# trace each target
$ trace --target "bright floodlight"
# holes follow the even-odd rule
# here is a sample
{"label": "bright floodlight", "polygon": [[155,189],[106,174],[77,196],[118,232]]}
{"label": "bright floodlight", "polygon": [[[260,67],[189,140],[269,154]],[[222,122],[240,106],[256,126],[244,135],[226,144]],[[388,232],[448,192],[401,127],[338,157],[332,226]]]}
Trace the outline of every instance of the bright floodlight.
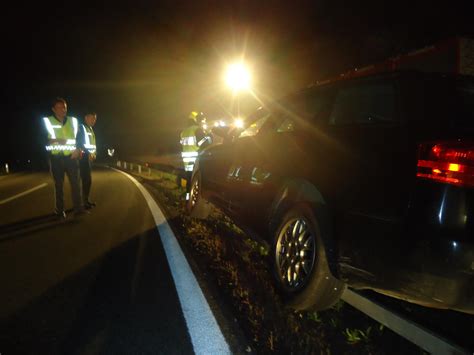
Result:
{"label": "bright floodlight", "polygon": [[243,128],[244,122],[241,118],[236,118],[234,121],[234,126],[238,128]]}
{"label": "bright floodlight", "polygon": [[226,81],[230,88],[231,88],[235,91],[237,91],[249,89],[250,85],[250,74],[249,72],[242,63],[236,63],[231,65],[230,65],[227,72]]}

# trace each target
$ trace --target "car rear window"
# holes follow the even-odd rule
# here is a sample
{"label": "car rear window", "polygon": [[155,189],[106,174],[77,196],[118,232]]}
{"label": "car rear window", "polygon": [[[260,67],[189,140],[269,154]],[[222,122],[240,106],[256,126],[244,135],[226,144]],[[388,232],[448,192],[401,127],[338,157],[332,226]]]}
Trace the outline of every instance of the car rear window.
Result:
{"label": "car rear window", "polygon": [[396,120],[395,87],[390,83],[379,83],[375,84],[367,84],[341,88],[337,94],[335,101],[334,108],[329,118],[329,123],[333,125],[360,124],[372,124],[377,123],[392,122]]}
{"label": "car rear window", "polygon": [[458,99],[459,104],[459,108],[458,112],[459,112],[458,122],[463,126],[474,127],[474,84],[472,83],[468,85],[458,86],[456,91]]}
{"label": "car rear window", "polygon": [[429,96],[428,112],[439,117],[443,121],[447,120],[452,123],[452,126],[466,128],[474,128],[474,81],[462,80],[443,80],[434,85],[432,85],[428,88]]}

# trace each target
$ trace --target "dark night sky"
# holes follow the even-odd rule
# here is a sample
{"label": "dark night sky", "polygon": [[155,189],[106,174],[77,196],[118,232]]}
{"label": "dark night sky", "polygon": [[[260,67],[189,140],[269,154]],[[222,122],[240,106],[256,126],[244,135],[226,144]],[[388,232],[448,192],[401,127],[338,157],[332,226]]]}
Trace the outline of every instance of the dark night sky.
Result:
{"label": "dark night sky", "polygon": [[[50,100],[56,96],[63,96],[68,101],[70,114],[82,117],[88,109],[98,112],[98,136],[104,146],[114,146],[122,154],[154,154],[172,149],[189,110],[203,110],[211,119],[220,117],[233,110],[231,96],[221,80],[226,63],[243,56],[253,69],[255,91],[262,97],[276,97],[320,79],[391,56],[431,44],[441,39],[458,35],[472,37],[474,30],[465,2],[452,1],[439,4],[432,1],[416,1],[406,2],[317,0],[313,1],[166,1],[88,4],[82,1],[63,4],[43,3],[33,6],[18,1],[2,14],[4,86],[3,103],[6,138],[2,140],[0,161],[33,157],[39,148],[34,143],[39,117],[50,114]],[[243,94],[240,99],[240,110],[245,113],[258,104],[251,96]]]}

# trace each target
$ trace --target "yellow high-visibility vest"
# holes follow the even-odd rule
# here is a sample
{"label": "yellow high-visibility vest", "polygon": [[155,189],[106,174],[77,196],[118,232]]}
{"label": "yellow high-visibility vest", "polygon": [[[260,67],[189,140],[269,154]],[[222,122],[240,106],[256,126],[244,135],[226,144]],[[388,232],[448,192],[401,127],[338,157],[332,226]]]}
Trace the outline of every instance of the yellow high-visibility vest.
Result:
{"label": "yellow high-visibility vest", "polygon": [[83,127],[84,135],[84,148],[87,149],[90,154],[95,154],[96,152],[96,141],[95,134],[92,128],[84,124],[81,126]]}
{"label": "yellow high-visibility vest", "polygon": [[198,155],[199,148],[198,143],[196,137],[196,132],[199,127],[198,125],[192,125],[183,130],[180,135],[181,140],[180,140],[182,147],[182,153],[181,153],[185,171],[193,171],[195,161]]}
{"label": "yellow high-visibility vest", "polygon": [[76,118],[68,116],[65,124],[64,125],[58,120],[53,116],[45,117],[43,119],[48,135],[48,139],[62,139],[66,140],[66,144],[55,143],[47,144],[45,148],[54,155],[70,155],[76,148],[76,138],[78,130],[78,122]]}

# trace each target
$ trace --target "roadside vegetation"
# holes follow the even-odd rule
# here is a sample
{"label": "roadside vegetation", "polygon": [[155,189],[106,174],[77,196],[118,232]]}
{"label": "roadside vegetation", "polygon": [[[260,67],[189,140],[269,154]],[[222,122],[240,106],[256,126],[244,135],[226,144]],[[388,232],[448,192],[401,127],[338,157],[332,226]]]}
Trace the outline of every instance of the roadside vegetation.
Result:
{"label": "roadside vegetation", "polygon": [[249,238],[227,217],[215,208],[207,220],[197,220],[187,216],[184,209],[184,190],[175,175],[152,170],[151,174],[141,175],[148,189],[163,207],[173,229],[186,254],[191,256],[201,273],[205,273],[207,282],[213,283],[214,289],[218,290],[220,298],[233,313],[248,341],[246,352],[259,354],[270,353],[299,354],[425,354],[422,350],[342,301],[329,310],[318,312],[296,312],[285,307],[273,284],[266,247]]}

